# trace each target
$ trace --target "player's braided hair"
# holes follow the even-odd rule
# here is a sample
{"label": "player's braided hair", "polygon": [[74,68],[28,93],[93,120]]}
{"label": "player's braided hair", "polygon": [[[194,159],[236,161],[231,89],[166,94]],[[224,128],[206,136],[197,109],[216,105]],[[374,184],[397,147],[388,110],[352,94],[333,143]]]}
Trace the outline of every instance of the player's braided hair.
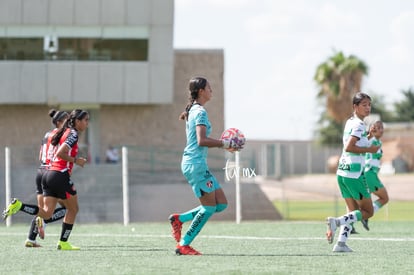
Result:
{"label": "player's braided hair", "polygon": [[198,97],[199,90],[201,89],[205,89],[205,88],[207,84],[207,79],[202,77],[193,77],[189,82],[189,97],[188,99],[189,101],[185,108],[184,112],[180,113],[179,119],[184,120],[188,120],[188,115],[191,108],[194,104]]}
{"label": "player's braided hair", "polygon": [[52,138],[51,143],[54,146],[58,145],[60,140],[62,137],[64,132],[69,128],[73,128],[75,125],[75,123],[76,119],[81,120],[87,115],[88,115],[88,112],[84,110],[79,109],[75,109],[70,113],[69,117],[65,122],[62,128],[60,128]]}

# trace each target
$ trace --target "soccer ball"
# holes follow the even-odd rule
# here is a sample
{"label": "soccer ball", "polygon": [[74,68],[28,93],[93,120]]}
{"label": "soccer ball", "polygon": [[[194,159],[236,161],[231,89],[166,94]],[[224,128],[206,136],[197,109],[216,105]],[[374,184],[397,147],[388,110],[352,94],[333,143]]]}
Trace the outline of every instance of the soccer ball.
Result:
{"label": "soccer ball", "polygon": [[[238,143],[243,145],[245,142],[245,136],[242,131],[236,128],[228,128],[222,133],[220,139],[238,139]],[[235,151],[233,148],[226,149],[231,152]]]}

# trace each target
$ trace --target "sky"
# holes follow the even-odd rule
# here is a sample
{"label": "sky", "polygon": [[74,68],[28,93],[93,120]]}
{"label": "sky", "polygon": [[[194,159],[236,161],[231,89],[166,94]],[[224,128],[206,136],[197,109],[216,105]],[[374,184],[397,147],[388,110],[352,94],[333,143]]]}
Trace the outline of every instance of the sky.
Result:
{"label": "sky", "polygon": [[341,51],[347,56],[354,55],[366,63],[369,68],[369,74],[363,80],[362,91],[371,95],[382,96],[390,111],[394,103],[403,99],[402,91],[414,86],[414,1],[398,0],[391,1],[379,0],[288,0],[175,0],[174,29],[174,49],[223,49],[225,62],[224,82],[225,102],[225,126],[240,128],[248,139],[263,140],[311,140],[314,136],[321,110],[316,98],[319,88],[313,79],[317,66],[325,61],[336,52]]}

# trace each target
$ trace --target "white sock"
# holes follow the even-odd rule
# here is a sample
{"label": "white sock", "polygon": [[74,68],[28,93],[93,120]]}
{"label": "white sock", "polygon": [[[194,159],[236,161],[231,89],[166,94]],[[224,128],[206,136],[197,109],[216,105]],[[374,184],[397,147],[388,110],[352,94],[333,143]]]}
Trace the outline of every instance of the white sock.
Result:
{"label": "white sock", "polygon": [[355,211],[352,211],[338,218],[339,221],[341,225],[345,225],[344,224],[348,225],[354,222],[357,222],[357,216]]}
{"label": "white sock", "polygon": [[380,203],[377,203],[376,201],[374,202],[373,203],[373,208],[375,214],[381,207]]}
{"label": "white sock", "polygon": [[339,233],[337,242],[341,242],[345,243],[347,240],[349,236],[350,232],[353,226],[344,224],[345,225],[341,225]]}

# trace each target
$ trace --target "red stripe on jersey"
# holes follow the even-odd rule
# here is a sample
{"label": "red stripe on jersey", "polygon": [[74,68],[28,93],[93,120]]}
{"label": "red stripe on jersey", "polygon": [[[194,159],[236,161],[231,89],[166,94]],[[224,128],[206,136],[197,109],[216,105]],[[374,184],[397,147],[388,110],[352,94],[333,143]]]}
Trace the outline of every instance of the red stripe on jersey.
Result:
{"label": "red stripe on jersey", "polygon": [[[76,130],[68,128],[69,129],[66,129],[59,142],[58,148],[64,144],[70,148],[68,154],[70,157],[74,157],[77,155],[78,151],[78,134]],[[63,172],[68,170],[68,171],[70,175],[73,167],[73,163],[67,161],[60,158],[54,154],[54,156],[51,162],[50,170],[58,171]],[[57,152],[57,150],[54,151]]]}

